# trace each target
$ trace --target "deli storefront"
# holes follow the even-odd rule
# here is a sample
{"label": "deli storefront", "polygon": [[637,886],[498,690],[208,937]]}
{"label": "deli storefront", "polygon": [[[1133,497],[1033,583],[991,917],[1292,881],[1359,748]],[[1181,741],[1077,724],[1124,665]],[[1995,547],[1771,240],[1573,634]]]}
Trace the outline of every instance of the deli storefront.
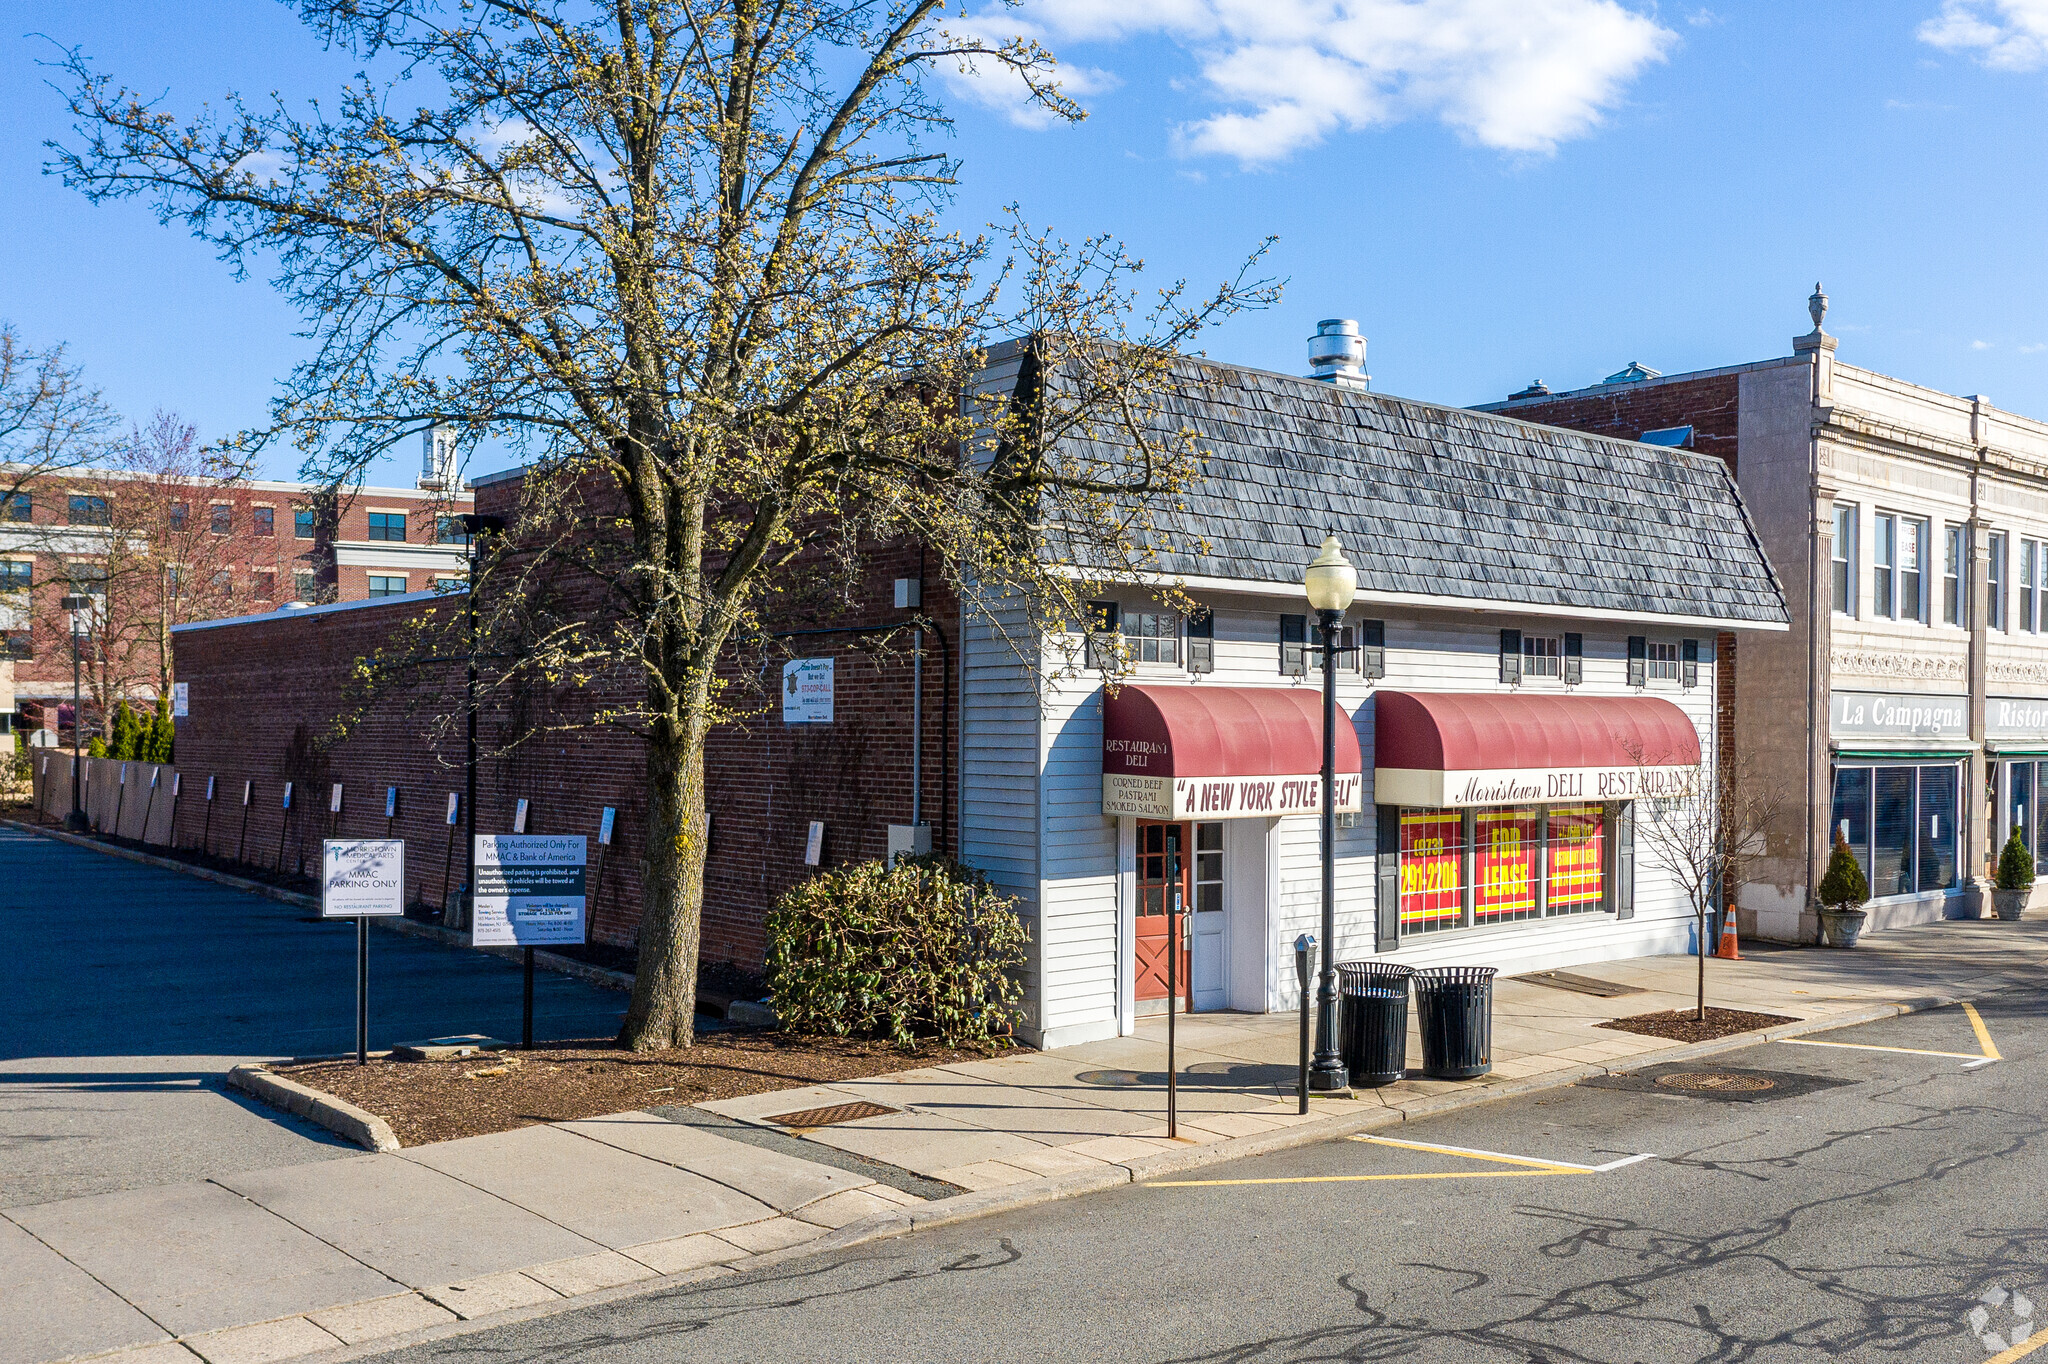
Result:
{"label": "deli storefront", "polygon": [[[1339,961],[1386,953],[1426,963],[1457,961],[1524,969],[1683,947],[1686,932],[1671,885],[1644,886],[1657,913],[1638,925],[1637,811],[1642,802],[1675,799],[1698,779],[1700,735],[1685,711],[1662,697],[1378,691],[1336,735]],[[1167,1008],[1166,909],[1177,869],[1189,929],[1175,978],[1188,984],[1180,1008],[1267,1011],[1293,1007],[1292,940],[1319,908],[1321,697],[1307,689],[1136,684],[1104,699],[1102,811],[1124,826],[1125,1016]]]}

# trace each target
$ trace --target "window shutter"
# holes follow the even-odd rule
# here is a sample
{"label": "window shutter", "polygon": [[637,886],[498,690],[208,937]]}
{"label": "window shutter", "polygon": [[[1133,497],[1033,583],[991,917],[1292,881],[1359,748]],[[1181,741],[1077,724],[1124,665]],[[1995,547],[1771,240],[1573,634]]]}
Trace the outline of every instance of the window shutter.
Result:
{"label": "window shutter", "polygon": [[1118,603],[1106,601],[1090,602],[1090,609],[1094,617],[1089,623],[1090,631],[1087,644],[1085,662],[1086,668],[1106,671],[1114,668],[1116,663],[1115,634],[1119,625],[1120,611]]}
{"label": "window shutter", "polygon": [[1634,831],[1635,808],[1634,803],[1619,804],[1614,820],[1615,836],[1614,880],[1613,893],[1616,918],[1622,920],[1633,918],[1634,909],[1634,882],[1635,866]]}
{"label": "window shutter", "polygon": [[1521,631],[1514,629],[1501,629],[1500,636],[1499,680],[1505,684],[1518,684],[1521,679],[1522,656],[1521,647]]}
{"label": "window shutter", "polygon": [[1627,641],[1627,683],[1631,686],[1642,687],[1647,685],[1647,638],[1643,636],[1628,636]]}
{"label": "window shutter", "polygon": [[1279,620],[1280,646],[1280,674],[1286,676],[1303,677],[1307,674],[1306,653],[1306,615],[1280,615]]}
{"label": "window shutter", "polygon": [[1683,687],[1692,688],[1698,686],[1699,662],[1699,641],[1695,639],[1682,639],[1681,644],[1681,682]]}
{"label": "window shutter", "polygon": [[1360,623],[1360,637],[1359,670],[1366,679],[1379,679],[1385,677],[1385,631],[1384,622],[1380,620],[1367,620]]}
{"label": "window shutter", "polygon": [[1566,633],[1563,637],[1563,680],[1566,685],[1577,685],[1583,682],[1583,636],[1577,633]]}
{"label": "window shutter", "polygon": [[1399,942],[1399,807],[1380,804],[1377,808],[1376,870],[1377,876],[1375,952],[1388,952],[1397,950]]}
{"label": "window shutter", "polygon": [[1191,615],[1186,622],[1187,642],[1188,646],[1187,665],[1190,673],[1205,674],[1214,672],[1214,616],[1212,611],[1204,611],[1196,615]]}

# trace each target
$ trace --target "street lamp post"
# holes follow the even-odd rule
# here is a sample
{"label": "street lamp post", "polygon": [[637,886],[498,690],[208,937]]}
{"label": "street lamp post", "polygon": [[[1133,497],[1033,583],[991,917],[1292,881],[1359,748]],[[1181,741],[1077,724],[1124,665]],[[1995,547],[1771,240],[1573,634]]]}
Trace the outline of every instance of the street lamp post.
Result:
{"label": "street lamp post", "polygon": [[81,802],[83,712],[82,707],[82,652],[84,632],[80,627],[86,613],[91,607],[91,598],[88,594],[74,593],[65,595],[60,602],[60,608],[70,613],[71,636],[74,656],[74,762],[72,772],[72,808],[65,824],[72,833],[85,833],[89,827]]}
{"label": "street lamp post", "polygon": [[[502,530],[505,524],[503,518],[471,512],[458,515],[468,541],[467,612],[468,639],[466,689],[467,730],[464,823],[466,846],[466,877],[463,904],[463,928],[474,931],[475,831],[478,706],[478,655],[477,568],[481,535]],[[529,999],[531,990],[532,953],[530,948],[525,952]]]}
{"label": "street lamp post", "polygon": [[1334,837],[1335,726],[1337,722],[1336,685],[1339,627],[1356,594],[1357,573],[1343,554],[1337,535],[1329,534],[1303,577],[1309,604],[1317,611],[1322,634],[1323,712],[1323,742],[1321,780],[1321,964],[1317,1000],[1316,1055],[1310,1070],[1309,1087],[1319,1093],[1348,1089],[1348,1074],[1338,1047],[1335,1013],[1337,1004]]}

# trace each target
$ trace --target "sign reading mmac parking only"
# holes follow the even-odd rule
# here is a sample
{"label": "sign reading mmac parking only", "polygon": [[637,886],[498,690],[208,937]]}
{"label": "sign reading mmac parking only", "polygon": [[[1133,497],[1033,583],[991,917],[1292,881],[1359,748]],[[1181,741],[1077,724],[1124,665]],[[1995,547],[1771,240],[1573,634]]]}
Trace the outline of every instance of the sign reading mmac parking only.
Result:
{"label": "sign reading mmac parking only", "polygon": [[473,943],[477,945],[543,946],[586,942],[586,838],[581,835],[479,835],[475,840],[476,884],[474,898]]}
{"label": "sign reading mmac parking only", "polygon": [[321,910],[323,918],[402,916],[404,912],[404,845],[402,840],[331,840],[323,840],[323,877]]}

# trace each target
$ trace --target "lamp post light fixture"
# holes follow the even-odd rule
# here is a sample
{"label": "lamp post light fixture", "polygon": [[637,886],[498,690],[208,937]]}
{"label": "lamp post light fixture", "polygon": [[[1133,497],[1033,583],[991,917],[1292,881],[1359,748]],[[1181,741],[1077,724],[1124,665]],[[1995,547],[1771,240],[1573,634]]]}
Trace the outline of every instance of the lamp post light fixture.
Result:
{"label": "lamp post light fixture", "polygon": [[72,772],[72,809],[66,820],[66,828],[74,833],[88,832],[89,823],[82,809],[81,797],[83,712],[82,707],[82,651],[85,632],[81,627],[93,602],[89,594],[73,593],[61,597],[60,608],[70,613],[71,638],[74,656],[74,762]]}
{"label": "lamp post light fixture", "polygon": [[1320,1093],[1349,1089],[1349,1077],[1338,1047],[1335,1013],[1337,1002],[1334,836],[1335,727],[1337,722],[1336,683],[1339,631],[1343,615],[1354,599],[1357,587],[1357,571],[1345,557],[1337,535],[1329,534],[1303,576],[1306,595],[1320,622],[1323,681],[1323,743],[1321,777],[1321,956],[1317,998],[1316,1053],[1309,1075],[1309,1088]]}

